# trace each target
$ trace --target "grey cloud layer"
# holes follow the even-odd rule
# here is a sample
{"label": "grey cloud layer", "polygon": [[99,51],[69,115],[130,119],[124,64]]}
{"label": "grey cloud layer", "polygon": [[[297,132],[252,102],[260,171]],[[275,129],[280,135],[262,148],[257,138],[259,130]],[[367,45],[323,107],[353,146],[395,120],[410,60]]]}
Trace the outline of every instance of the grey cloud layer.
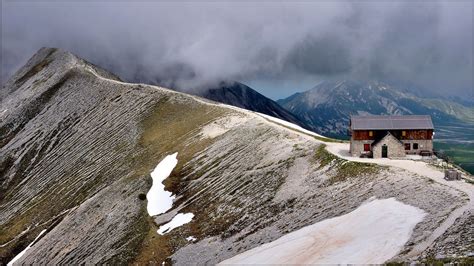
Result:
{"label": "grey cloud layer", "polygon": [[292,80],[307,76],[369,78],[408,83],[441,92],[451,92],[466,94],[472,89],[473,77],[472,59],[473,47],[472,2],[445,2],[411,3],[407,2],[359,3],[344,2],[288,3],[269,2],[253,3],[183,3],[130,3],[116,2],[90,3],[84,2],[62,3],[45,2],[39,3],[15,2],[4,2],[2,12],[2,79],[6,78],[20,66],[41,46],[47,46],[64,48],[117,73],[125,79],[154,82],[192,89],[222,80],[280,79]]}

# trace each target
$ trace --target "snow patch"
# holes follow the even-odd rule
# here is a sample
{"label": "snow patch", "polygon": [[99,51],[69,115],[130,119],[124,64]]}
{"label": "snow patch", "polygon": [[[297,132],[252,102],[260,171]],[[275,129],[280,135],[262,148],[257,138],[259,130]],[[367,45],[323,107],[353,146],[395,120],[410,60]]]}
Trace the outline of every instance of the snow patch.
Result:
{"label": "snow patch", "polygon": [[[172,207],[173,201],[175,198],[171,192],[165,190],[165,187],[162,182],[168,177],[176,166],[178,161],[176,153],[166,156],[156,167],[151,174],[153,181],[152,187],[147,194],[147,198],[148,202],[147,206],[147,210],[150,216],[152,216],[164,213]],[[169,232],[175,228],[176,228],[190,222],[195,215],[191,213],[184,213],[186,214],[179,213],[169,222],[163,225],[157,230],[158,234],[162,235]]]}
{"label": "snow patch", "polygon": [[189,241],[193,242],[197,240],[194,236],[190,236],[185,239],[188,241]]}
{"label": "snow patch", "polygon": [[152,216],[164,213],[172,207],[172,204],[175,197],[173,196],[171,192],[166,191],[163,182],[171,173],[177,164],[177,152],[173,154],[166,156],[156,167],[151,174],[153,181],[152,186],[147,194],[147,210],[150,216]]}
{"label": "snow patch", "polygon": [[285,235],[274,241],[254,248],[222,262],[221,264],[356,264],[365,264],[370,263],[381,264],[395,256],[409,239],[414,228],[423,218],[426,214],[423,210],[400,202],[393,198],[379,200],[373,200],[367,202],[348,214],[322,221]]}
{"label": "snow patch", "polygon": [[260,113],[256,113],[259,115],[271,121],[286,127],[288,127],[307,134],[318,137],[322,138],[326,138],[326,137],[305,129],[297,125],[284,120],[280,119],[267,115]]}
{"label": "snow patch", "polygon": [[179,213],[169,222],[163,225],[157,230],[158,234],[163,235],[170,232],[171,231],[175,228],[179,227],[187,223],[191,222],[192,218],[194,217],[194,213],[184,213],[186,214]]}
{"label": "snow patch", "polygon": [[34,241],[29,244],[26,248],[13,258],[7,265],[7,266],[11,266],[26,253],[27,250],[30,249],[34,242],[35,243],[46,231],[46,229],[45,229],[40,232],[40,233],[34,240]]}

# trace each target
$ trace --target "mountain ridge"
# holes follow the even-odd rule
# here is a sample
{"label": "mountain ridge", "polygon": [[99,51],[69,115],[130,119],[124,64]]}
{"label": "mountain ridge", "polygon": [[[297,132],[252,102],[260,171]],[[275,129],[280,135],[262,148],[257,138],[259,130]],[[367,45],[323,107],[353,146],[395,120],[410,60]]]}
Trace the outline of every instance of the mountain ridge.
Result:
{"label": "mountain ridge", "polygon": [[[9,83],[7,96],[1,99],[0,128],[2,139],[0,156],[0,262],[5,264],[37,238],[35,242],[17,262],[21,264],[153,264],[171,263],[181,265],[189,262],[214,264],[309,225],[348,213],[374,197],[395,199],[426,211],[427,215],[413,230],[408,242],[397,251],[391,261],[404,261],[403,255],[410,251],[413,243],[422,242],[453,209],[467,202],[463,193],[401,169],[344,160],[326,151],[324,143],[309,136],[274,123],[253,112],[212,102],[202,98],[151,85],[125,83],[110,77],[68,52],[46,49],[39,52]],[[164,214],[150,216],[147,211],[147,194],[153,182],[150,174],[162,159],[177,152],[178,163],[163,184],[175,197],[171,209]],[[180,212],[194,213],[191,222],[162,235],[156,231]],[[454,252],[464,252],[465,241],[455,229],[446,236],[460,241]],[[18,82],[27,73],[45,60],[51,60],[49,64]],[[449,252],[447,245],[439,241],[435,252]],[[412,260],[424,260],[424,254]],[[467,213],[463,221],[470,221]],[[463,222],[454,229],[464,226]]]}

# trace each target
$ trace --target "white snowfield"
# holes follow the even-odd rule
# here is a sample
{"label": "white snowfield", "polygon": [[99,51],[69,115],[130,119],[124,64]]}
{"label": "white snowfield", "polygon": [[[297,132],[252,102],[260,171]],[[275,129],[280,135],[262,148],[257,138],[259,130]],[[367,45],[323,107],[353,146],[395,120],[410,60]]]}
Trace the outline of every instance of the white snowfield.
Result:
{"label": "white snowfield", "polygon": [[393,198],[378,200],[373,200],[362,205],[350,213],[311,225],[285,235],[275,241],[259,246],[220,263],[221,264],[368,264],[380,264],[395,256],[408,240],[416,224],[420,222],[426,214],[423,210],[400,202]]}
{"label": "white snowfield", "polygon": [[40,232],[40,233],[35,239],[34,241],[30,243],[27,247],[13,258],[7,265],[7,266],[11,266],[26,253],[27,250],[30,249],[34,242],[35,243],[46,231],[46,229],[45,229]]}
{"label": "white snowfield", "polygon": [[465,211],[474,209],[474,186],[462,180],[458,181],[448,181],[444,179],[444,173],[440,170],[426,163],[426,162],[410,160],[390,159],[384,158],[376,159],[352,157],[349,152],[349,143],[326,143],[326,149],[330,152],[337,156],[347,160],[360,162],[373,163],[381,165],[390,166],[404,169],[416,174],[427,177],[438,183],[439,183],[466,193],[469,198],[469,202],[466,204],[452,211],[448,217],[436,228],[426,240],[416,244],[406,256],[408,258],[418,255],[425,250],[452,225],[453,225],[456,219],[462,215]]}
{"label": "white snowfield", "polygon": [[153,181],[152,187],[150,189],[147,194],[147,210],[149,215],[152,216],[164,213],[171,208],[173,203],[174,197],[171,192],[166,191],[163,182],[171,173],[177,164],[177,152],[173,154],[166,156],[156,167],[151,174]]}
{"label": "white snowfield", "polygon": [[193,216],[195,215],[192,213],[186,213],[184,214],[180,213],[173,217],[171,221],[163,225],[157,230],[158,234],[162,235],[168,233],[174,229],[192,221]]}
{"label": "white snowfield", "polygon": [[[339,157],[349,161],[372,163],[404,169],[421,176],[427,177],[436,182],[461,191],[467,194],[470,202],[452,211],[448,217],[423,241],[415,245],[409,253],[404,256],[407,258],[411,258],[420,254],[434,243],[434,241],[450,228],[454,223],[456,219],[463,215],[465,211],[474,209],[474,186],[461,180],[459,181],[446,181],[444,178],[444,174],[441,170],[429,165],[425,162],[419,161],[399,159],[389,159],[385,158],[377,159],[352,157],[349,151],[349,143],[326,142],[316,139],[313,140],[315,141],[326,144],[326,150]],[[308,133],[298,129],[298,126],[293,124],[292,127],[286,126],[283,128],[293,128],[302,133],[313,136],[318,135],[318,134],[312,132]],[[284,125],[278,119],[274,118],[268,119],[269,123],[276,121],[274,124]],[[266,118],[269,116],[258,114]]]}

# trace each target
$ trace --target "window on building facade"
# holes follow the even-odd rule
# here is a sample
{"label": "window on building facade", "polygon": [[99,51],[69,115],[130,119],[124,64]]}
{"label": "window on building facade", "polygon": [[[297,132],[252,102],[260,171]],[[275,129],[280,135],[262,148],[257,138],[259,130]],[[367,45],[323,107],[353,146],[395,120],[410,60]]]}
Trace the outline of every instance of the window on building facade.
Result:
{"label": "window on building facade", "polygon": [[364,151],[367,151],[365,152],[370,151],[370,144],[364,144]]}
{"label": "window on building facade", "polygon": [[369,137],[372,137],[373,135],[373,131],[369,131]]}
{"label": "window on building facade", "polygon": [[404,146],[405,146],[405,150],[410,150],[410,143],[405,143]]}
{"label": "window on building facade", "polygon": [[413,143],[413,149],[416,150],[418,149],[418,143]]}
{"label": "window on building facade", "polygon": [[402,131],[402,136],[406,136],[406,131]]}

